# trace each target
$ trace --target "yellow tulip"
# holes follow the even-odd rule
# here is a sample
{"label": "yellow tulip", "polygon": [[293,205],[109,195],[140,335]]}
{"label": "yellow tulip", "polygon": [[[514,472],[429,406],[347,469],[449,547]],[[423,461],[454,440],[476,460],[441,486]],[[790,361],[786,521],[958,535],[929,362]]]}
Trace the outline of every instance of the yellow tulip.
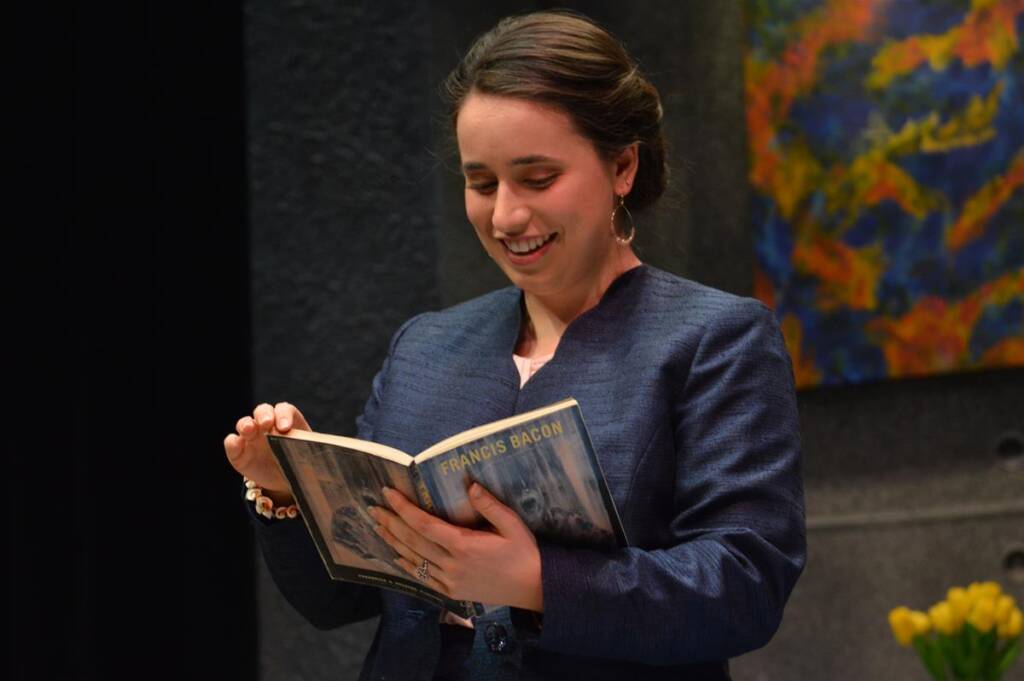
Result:
{"label": "yellow tulip", "polygon": [[999,583],[992,581],[989,581],[980,583],[979,590],[983,598],[988,598],[997,599],[1002,593]]}
{"label": "yellow tulip", "polygon": [[972,601],[976,601],[980,593],[981,582],[971,582],[966,588],[968,596]]}
{"label": "yellow tulip", "polygon": [[909,609],[903,606],[900,606],[890,611],[888,619],[894,636],[901,646],[909,646],[913,639],[915,632],[915,626]]}
{"label": "yellow tulip", "polygon": [[998,625],[1006,622],[1016,605],[1014,598],[1007,594],[1003,594],[996,599],[995,610],[995,619]]}
{"label": "yellow tulip", "polygon": [[911,611],[911,619],[914,630],[914,636],[926,634],[931,630],[931,622],[929,617],[926,613],[918,611]]}
{"label": "yellow tulip", "polygon": [[1013,608],[1009,616],[1006,621],[999,624],[997,631],[998,636],[1003,639],[1012,639],[1020,636],[1024,622],[1024,616],[1019,608]]}
{"label": "yellow tulip", "polygon": [[954,635],[962,625],[962,621],[957,618],[949,602],[942,601],[932,606],[929,610],[929,616],[931,623],[935,630],[948,635]]}
{"label": "yellow tulip", "polygon": [[982,599],[987,598],[996,599],[1001,593],[1001,587],[997,582],[991,581],[985,582],[972,582],[967,589],[968,596],[973,604]]}
{"label": "yellow tulip", "polygon": [[966,618],[970,611],[972,602],[968,595],[967,590],[961,587],[952,587],[947,594],[947,599],[957,619],[961,622]]}
{"label": "yellow tulip", "polygon": [[975,602],[970,614],[968,616],[967,620],[974,628],[983,633],[988,633],[995,625],[995,599],[990,597],[982,596]]}

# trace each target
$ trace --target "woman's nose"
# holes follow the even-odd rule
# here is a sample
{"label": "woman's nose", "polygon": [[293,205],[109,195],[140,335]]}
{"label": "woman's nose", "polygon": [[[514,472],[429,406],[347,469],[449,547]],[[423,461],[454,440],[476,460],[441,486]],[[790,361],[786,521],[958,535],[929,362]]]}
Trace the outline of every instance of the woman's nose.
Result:
{"label": "woman's nose", "polygon": [[530,220],[531,214],[530,210],[506,183],[502,183],[497,187],[492,216],[492,224],[495,230],[505,234],[516,234],[525,230]]}

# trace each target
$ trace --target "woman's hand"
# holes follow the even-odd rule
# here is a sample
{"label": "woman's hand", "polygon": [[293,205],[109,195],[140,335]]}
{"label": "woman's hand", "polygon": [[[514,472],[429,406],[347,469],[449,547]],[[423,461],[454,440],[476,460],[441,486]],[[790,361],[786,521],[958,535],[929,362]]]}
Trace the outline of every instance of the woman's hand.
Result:
{"label": "woman's hand", "polygon": [[455,526],[425,512],[410,502],[398,491],[386,487],[384,495],[394,512],[378,507],[370,511],[378,523],[377,531],[402,557],[399,562],[412,575],[422,579],[417,573],[424,560],[428,561],[427,584],[454,599],[513,606],[543,613],[540,554],[533,534],[514,511],[501,503],[478,483],[473,483],[468,491],[471,504],[494,527],[494,531],[481,531]]}
{"label": "woman's hand", "polygon": [[283,434],[294,428],[300,430],[311,430],[301,412],[288,402],[280,402],[273,406],[266,403],[258,405],[252,415],[240,418],[236,424],[237,434],[228,434],[224,440],[225,452],[230,463],[239,473],[255,482],[274,502],[275,506],[287,505],[292,502],[292,494],[290,486],[280,469],[270,449],[266,436],[270,432]]}

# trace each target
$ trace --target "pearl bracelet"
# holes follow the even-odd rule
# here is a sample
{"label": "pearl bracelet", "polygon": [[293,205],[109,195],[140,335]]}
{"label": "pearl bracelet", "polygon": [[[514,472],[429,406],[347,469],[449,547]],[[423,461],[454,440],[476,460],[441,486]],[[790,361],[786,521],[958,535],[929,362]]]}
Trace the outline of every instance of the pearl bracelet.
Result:
{"label": "pearl bracelet", "polygon": [[246,489],[245,497],[247,501],[253,501],[255,504],[255,509],[257,513],[268,519],[292,519],[297,517],[299,513],[297,505],[293,503],[289,506],[274,508],[273,500],[269,497],[263,495],[263,490],[256,485],[258,484],[244,476],[243,478]]}

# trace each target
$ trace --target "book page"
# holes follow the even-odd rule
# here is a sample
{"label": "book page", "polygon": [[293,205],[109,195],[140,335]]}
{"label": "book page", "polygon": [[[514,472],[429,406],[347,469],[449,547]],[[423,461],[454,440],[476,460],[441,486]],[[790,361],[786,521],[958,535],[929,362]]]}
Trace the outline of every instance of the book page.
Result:
{"label": "book page", "polygon": [[412,498],[416,497],[405,466],[356,450],[338,448],[322,443],[287,437],[276,437],[275,441],[286,458],[294,478],[292,486],[314,538],[319,537],[334,563],[350,567],[384,572],[408,579],[408,574],[394,562],[399,555],[372,530],[376,523],[366,510],[371,506],[388,507],[380,491],[384,485],[394,488]]}
{"label": "book page", "polygon": [[287,434],[273,436],[277,438],[287,438],[303,440],[331,445],[351,450],[366,452],[407,467],[412,461],[412,457],[400,450],[381,444],[366,440],[362,440],[338,435],[296,429],[292,429]]}

